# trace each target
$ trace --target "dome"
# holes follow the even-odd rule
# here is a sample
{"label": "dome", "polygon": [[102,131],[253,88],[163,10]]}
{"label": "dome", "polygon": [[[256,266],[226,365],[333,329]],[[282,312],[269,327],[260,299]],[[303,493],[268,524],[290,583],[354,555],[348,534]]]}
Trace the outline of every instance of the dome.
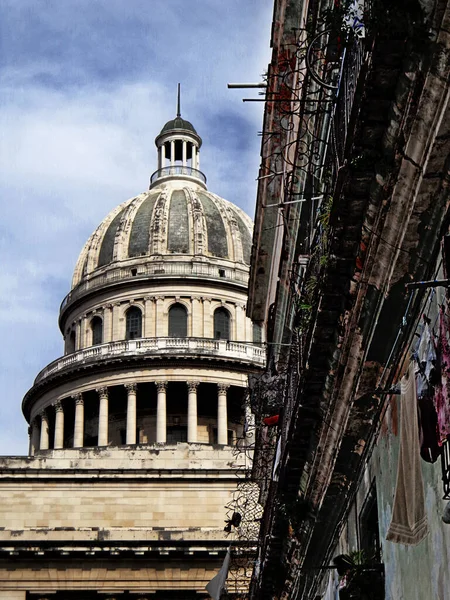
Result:
{"label": "dome", "polygon": [[160,135],[167,133],[174,130],[182,130],[189,131],[197,135],[198,135],[193,125],[188,121],[178,116],[176,118],[169,121],[165,124],[160,133]]}
{"label": "dome", "polygon": [[250,262],[252,238],[252,221],[238,206],[194,184],[184,181],[174,181],[168,186],[160,185],[125,202],[112,211],[102,222],[87,242],[78,260],[73,277],[72,288],[94,275],[109,271],[109,267],[122,267],[150,261],[170,260],[187,261],[195,259],[217,263],[239,263],[246,269]]}

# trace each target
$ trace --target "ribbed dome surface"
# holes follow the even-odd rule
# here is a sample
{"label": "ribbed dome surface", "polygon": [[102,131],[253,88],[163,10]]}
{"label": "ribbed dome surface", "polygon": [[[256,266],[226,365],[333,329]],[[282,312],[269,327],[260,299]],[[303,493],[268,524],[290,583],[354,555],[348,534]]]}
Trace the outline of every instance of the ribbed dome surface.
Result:
{"label": "ribbed dome surface", "polygon": [[116,208],[107,216],[89,239],[81,253],[75,269],[72,285],[74,287],[91,274],[108,268],[108,266],[133,262],[139,257],[143,259],[160,258],[164,256],[193,256],[227,260],[249,265],[252,239],[252,221],[240,208],[212,193],[181,181],[178,186],[158,187],[127,201]]}
{"label": "ribbed dome surface", "polygon": [[187,130],[194,133],[198,135],[193,125],[188,121],[180,117],[176,117],[176,118],[167,122],[161,130],[160,135],[168,132],[174,130]]}

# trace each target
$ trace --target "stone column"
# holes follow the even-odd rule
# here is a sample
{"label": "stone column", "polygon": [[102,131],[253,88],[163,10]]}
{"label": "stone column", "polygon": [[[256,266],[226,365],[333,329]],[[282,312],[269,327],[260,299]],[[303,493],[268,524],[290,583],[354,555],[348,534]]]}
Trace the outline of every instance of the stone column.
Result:
{"label": "stone column", "polygon": [[211,307],[211,302],[210,298],[203,297],[203,329],[205,338],[214,338],[214,321],[212,312]]}
{"label": "stone column", "polygon": [[75,414],[74,433],[73,448],[83,447],[84,441],[84,402],[83,397],[81,392],[74,397],[75,401]]}
{"label": "stone column", "polygon": [[166,443],[166,397],[167,381],[156,382],[157,390],[157,416],[156,439],[156,443]]}
{"label": "stone column", "polygon": [[227,445],[228,441],[227,426],[227,391],[229,386],[222,384],[218,384],[218,402],[217,425],[217,443],[221,445]]}
{"label": "stone column", "polygon": [[196,148],[196,147],[193,143],[192,148],[192,168],[197,169],[198,169],[197,157]]}
{"label": "stone column", "polygon": [[106,343],[112,341],[112,316],[113,304],[107,304],[104,309],[103,318],[103,342]]}
{"label": "stone column", "polygon": [[33,456],[38,449],[39,451],[40,436],[40,432],[38,423],[37,419],[33,419],[30,426],[30,455]]}
{"label": "stone column", "polygon": [[45,409],[40,412],[41,419],[40,442],[39,446],[41,450],[45,450],[49,449],[49,431],[48,418]]}
{"label": "stone column", "polygon": [[55,411],[55,421],[54,444],[54,449],[60,449],[64,447],[64,414],[63,407],[61,401],[57,401],[54,405]]}
{"label": "stone column", "polygon": [[125,338],[125,334],[121,335],[119,317],[120,319],[120,302],[115,302],[117,303],[113,303],[112,310],[111,336],[111,341],[117,341]]}
{"label": "stone column", "polygon": [[126,435],[126,444],[136,444],[136,401],[137,385],[134,383],[124,385],[127,391],[127,412]]}
{"label": "stone column", "polygon": [[197,436],[197,390],[199,383],[198,381],[187,381],[188,389],[188,426],[187,439],[188,443],[195,443],[198,441]]}
{"label": "stone column", "polygon": [[154,337],[153,332],[152,324],[153,312],[153,301],[151,297],[147,296],[144,299],[144,303],[143,326],[143,337],[147,338]]}
{"label": "stone column", "polygon": [[171,150],[171,154],[170,161],[171,166],[174,166],[175,164],[175,142],[173,139],[170,143]]}
{"label": "stone column", "polygon": [[184,141],[182,143],[182,162],[183,166],[186,166],[187,164],[187,143],[188,142]]}
{"label": "stone column", "polygon": [[155,337],[163,337],[168,335],[167,326],[167,320],[164,316],[163,311],[164,313],[163,305],[164,301],[164,297],[156,297],[155,302],[156,300],[155,309]]}
{"label": "stone column", "polygon": [[192,331],[191,333],[192,337],[197,337],[201,338],[204,337],[203,328],[203,319],[202,302],[200,297],[193,296],[191,301],[192,309]]}
{"label": "stone column", "polygon": [[109,404],[108,387],[97,388],[96,390],[99,395],[99,409],[98,432],[98,446],[108,446],[108,433],[109,411]]}
{"label": "stone column", "polygon": [[75,347],[75,351],[81,350],[82,346],[82,334],[81,319],[78,319],[76,323],[76,332]]}
{"label": "stone column", "polygon": [[235,323],[234,340],[242,342],[248,339],[252,342],[252,338],[248,338],[247,334],[246,327],[245,305],[241,304],[236,304],[235,309]]}

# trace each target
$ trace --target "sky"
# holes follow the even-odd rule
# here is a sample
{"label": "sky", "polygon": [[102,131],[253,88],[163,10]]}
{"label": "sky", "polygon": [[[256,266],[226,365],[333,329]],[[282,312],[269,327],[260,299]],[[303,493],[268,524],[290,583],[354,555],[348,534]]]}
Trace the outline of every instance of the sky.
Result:
{"label": "sky", "polygon": [[149,176],[157,169],[154,139],[166,121],[176,117],[176,83],[181,82],[181,115],[193,123],[203,140],[200,169],[207,175],[209,190],[239,205],[253,218],[259,165],[263,102],[242,103],[242,97],[258,97],[258,90],[227,90],[227,82],[259,82],[270,60],[270,34],[273,0],[5,0],[0,0],[0,190],[1,198],[0,243],[0,455],[26,454],[28,450],[27,424],[21,412],[21,401],[40,369],[64,353],[57,321],[60,303],[69,290],[73,269],[83,244],[102,219],[118,204],[148,189]]}

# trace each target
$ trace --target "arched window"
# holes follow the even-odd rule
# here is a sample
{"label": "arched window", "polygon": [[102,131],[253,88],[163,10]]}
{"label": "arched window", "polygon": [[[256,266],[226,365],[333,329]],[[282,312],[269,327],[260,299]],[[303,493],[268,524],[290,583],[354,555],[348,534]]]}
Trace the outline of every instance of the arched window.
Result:
{"label": "arched window", "polygon": [[103,323],[102,319],[98,316],[94,316],[91,321],[92,339],[92,345],[97,345],[103,343]]}
{"label": "arched window", "polygon": [[126,313],[126,339],[130,340],[142,337],[142,314],[140,309],[136,306],[132,306]]}
{"label": "arched window", "polygon": [[186,308],[182,305],[177,303],[171,306],[169,310],[169,331],[168,333],[169,337],[187,337],[187,312]]}
{"label": "arched window", "polygon": [[229,340],[230,336],[230,313],[224,308],[222,307],[217,309],[214,313],[214,339],[222,339]]}

